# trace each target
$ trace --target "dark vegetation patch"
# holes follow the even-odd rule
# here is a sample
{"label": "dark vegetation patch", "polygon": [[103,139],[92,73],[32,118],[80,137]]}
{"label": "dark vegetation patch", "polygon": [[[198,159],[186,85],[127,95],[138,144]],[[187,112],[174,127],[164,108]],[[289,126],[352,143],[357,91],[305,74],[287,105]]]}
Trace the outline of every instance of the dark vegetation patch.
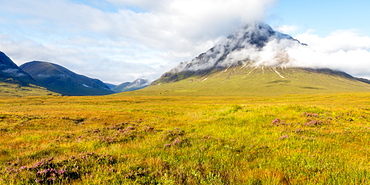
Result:
{"label": "dark vegetation patch", "polygon": [[190,144],[189,138],[186,135],[185,131],[182,130],[178,128],[177,128],[173,130],[169,130],[164,133],[164,138],[163,138],[166,143],[165,145],[164,143],[164,147],[172,147],[177,146],[181,147],[185,146],[189,146]]}
{"label": "dark vegetation patch", "polygon": [[299,88],[306,89],[319,90],[325,90],[322,88],[312,87],[308,86],[304,86]]}
{"label": "dark vegetation patch", "polygon": [[271,84],[284,83],[289,83],[292,81],[288,80],[277,80],[275,81],[267,82],[267,84]]}
{"label": "dark vegetation patch", "polygon": [[62,117],[62,119],[71,121],[75,123],[75,124],[79,124],[84,122],[86,119],[87,118],[81,118],[77,117],[77,118],[66,117]]}

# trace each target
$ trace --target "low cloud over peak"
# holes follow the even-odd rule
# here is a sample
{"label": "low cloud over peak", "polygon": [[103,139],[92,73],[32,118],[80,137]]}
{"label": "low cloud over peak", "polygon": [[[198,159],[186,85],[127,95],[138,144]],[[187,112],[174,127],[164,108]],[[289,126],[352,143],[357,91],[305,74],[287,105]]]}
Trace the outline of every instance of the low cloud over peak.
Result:
{"label": "low cloud over peak", "polygon": [[307,43],[309,47],[307,48],[298,48],[291,50],[290,55],[303,66],[312,67],[325,67],[344,71],[354,76],[370,78],[370,37],[366,36],[362,36],[355,30],[340,30],[332,33],[326,37],[321,37],[313,33],[315,32],[306,32],[306,33],[297,35],[296,38],[302,42]]}

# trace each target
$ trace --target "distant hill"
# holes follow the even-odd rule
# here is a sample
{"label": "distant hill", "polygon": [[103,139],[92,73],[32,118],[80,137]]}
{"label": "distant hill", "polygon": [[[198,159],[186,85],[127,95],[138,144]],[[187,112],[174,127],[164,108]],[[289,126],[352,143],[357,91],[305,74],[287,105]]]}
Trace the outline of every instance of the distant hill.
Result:
{"label": "distant hill", "polygon": [[40,84],[45,87],[49,90],[59,93],[63,95],[77,96],[94,95],[106,95],[115,93],[109,89],[109,87],[98,79],[94,79],[81,75],[75,73],[59,65],[47,62],[36,61],[32,61],[24,64],[19,67],[29,74]]}
{"label": "distant hill", "polygon": [[150,85],[150,81],[146,79],[138,79],[132,82],[126,82],[121,84],[117,86],[112,88],[113,91],[118,93],[121,92],[133,91],[137,90],[142,89]]}
{"label": "distant hill", "polygon": [[25,72],[14,63],[5,53],[1,52],[0,53],[0,81],[2,82],[18,84],[24,86],[26,86],[30,84],[37,84],[37,83],[29,74]]}
{"label": "distant hill", "polygon": [[118,93],[119,92],[124,92],[124,89],[132,82],[126,82],[122,83],[118,85],[116,85],[116,86],[111,88],[112,91],[113,89],[113,91]]}
{"label": "distant hill", "polygon": [[140,92],[145,93],[175,94],[214,95],[272,95],[295,94],[329,93],[350,92],[370,92],[369,80],[356,78],[346,73],[329,69],[314,69],[295,67],[285,51],[286,47],[297,46],[307,47],[297,40],[290,36],[273,30],[269,25],[261,23],[247,25],[228,37],[222,40],[209,50],[190,61],[181,63],[177,66],[164,74],[149,87]]}
{"label": "distant hill", "polygon": [[38,86],[39,85],[29,74],[25,72],[20,68],[4,53],[0,51],[0,96],[14,96],[18,97],[25,96],[37,96],[56,95],[60,95],[50,91],[42,87]]}

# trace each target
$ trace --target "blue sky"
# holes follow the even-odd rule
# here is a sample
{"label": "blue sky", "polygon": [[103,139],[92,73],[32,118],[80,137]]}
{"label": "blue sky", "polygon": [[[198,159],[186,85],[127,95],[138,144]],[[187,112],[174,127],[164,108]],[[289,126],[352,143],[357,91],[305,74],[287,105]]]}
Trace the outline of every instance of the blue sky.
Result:
{"label": "blue sky", "polygon": [[[80,74],[117,84],[127,81],[132,81],[138,78],[147,78],[154,80],[181,62],[190,60],[210,48],[221,39],[231,34],[243,24],[257,20],[266,22],[279,31],[290,34],[301,41],[310,45],[315,52],[307,55],[315,55],[309,65],[323,67],[319,64],[324,63],[329,67],[345,71],[355,76],[370,77],[370,30],[368,9],[370,8],[370,1],[358,0],[347,1],[291,0],[141,0],[22,0],[0,0],[0,51],[4,52],[19,65],[34,60],[53,62],[66,67]],[[295,56],[301,60],[302,56]]]}
{"label": "blue sky", "polygon": [[296,30],[302,32],[309,29],[314,29],[319,36],[326,36],[337,30],[342,30],[357,29],[363,34],[370,35],[370,24],[367,23],[370,18],[369,10],[370,6],[370,1],[362,0],[305,0],[281,0],[276,2],[276,6],[269,11],[270,15],[270,19],[267,19],[273,24],[280,25],[295,25],[299,26],[299,30]]}

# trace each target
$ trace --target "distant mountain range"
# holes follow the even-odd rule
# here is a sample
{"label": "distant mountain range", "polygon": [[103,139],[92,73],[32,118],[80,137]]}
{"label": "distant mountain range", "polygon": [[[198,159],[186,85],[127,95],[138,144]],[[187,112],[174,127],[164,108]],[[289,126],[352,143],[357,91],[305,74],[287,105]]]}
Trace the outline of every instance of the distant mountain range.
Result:
{"label": "distant mountain range", "polygon": [[150,85],[151,83],[152,82],[147,79],[138,79],[132,82],[126,82],[121,84],[117,86],[111,87],[112,90],[117,93],[122,92],[133,91],[137,90],[142,89]]}
{"label": "distant mountain range", "polygon": [[45,87],[50,90],[64,95],[76,96],[93,95],[106,95],[114,93],[108,86],[101,81],[97,79],[93,79],[82,75],[77,74],[59,65],[47,62],[36,61],[32,61],[24,64],[20,66],[21,69],[31,75],[31,77],[37,81],[41,86]]}
{"label": "distant mountain range", "polygon": [[40,84],[33,79],[29,74],[25,72],[20,68],[7,56],[2,52],[0,52],[0,96],[33,96],[56,95],[60,95],[50,91],[45,88],[40,86]]}
{"label": "distant mountain range", "polygon": [[[33,89],[30,87],[43,87],[46,92],[40,94],[54,94],[50,92],[55,92],[63,95],[74,96],[101,95],[107,95],[120,92],[132,91],[144,88],[150,85],[150,80],[138,79],[133,82],[126,82],[117,86],[112,84],[106,84],[99,80],[90,78],[82,75],[77,74],[66,68],[59,65],[47,62],[37,61],[28,62],[18,67],[4,52],[0,52],[0,83],[11,83],[8,85],[3,85],[3,92],[16,92],[13,90],[4,90],[5,86],[10,87],[15,87],[10,84],[16,84],[20,86],[24,86]],[[40,89],[35,90],[40,93]],[[2,91],[0,90],[0,96]]]}

